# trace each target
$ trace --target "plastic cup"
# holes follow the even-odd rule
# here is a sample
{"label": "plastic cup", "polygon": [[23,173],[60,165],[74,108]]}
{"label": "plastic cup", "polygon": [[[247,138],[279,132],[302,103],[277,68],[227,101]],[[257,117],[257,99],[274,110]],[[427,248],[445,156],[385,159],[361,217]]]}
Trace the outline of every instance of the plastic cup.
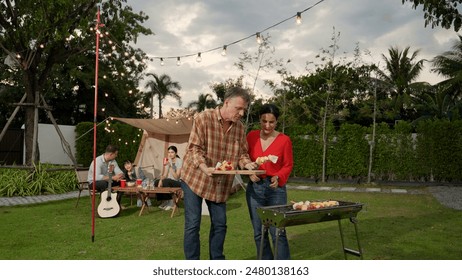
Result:
{"label": "plastic cup", "polygon": [[126,186],[126,180],[122,179],[124,180],[121,180],[120,184],[121,188],[125,188]]}
{"label": "plastic cup", "polygon": [[137,179],[136,181],[136,185],[138,185],[138,186],[142,184],[142,180],[141,179]]}

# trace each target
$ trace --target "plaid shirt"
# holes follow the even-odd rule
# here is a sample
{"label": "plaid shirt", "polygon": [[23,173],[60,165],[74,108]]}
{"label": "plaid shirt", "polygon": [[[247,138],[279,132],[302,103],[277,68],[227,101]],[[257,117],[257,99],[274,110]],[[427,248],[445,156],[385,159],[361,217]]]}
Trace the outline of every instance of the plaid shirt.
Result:
{"label": "plaid shirt", "polygon": [[214,175],[210,177],[200,170],[199,165],[204,162],[208,167],[215,167],[217,163],[225,160],[230,161],[237,170],[237,165],[242,166],[251,162],[248,153],[248,147],[244,127],[241,121],[233,123],[227,131],[223,131],[223,120],[219,112],[219,108],[202,112],[195,118],[187,147],[186,154],[184,159],[181,179],[190,187],[192,191],[202,198],[219,203],[226,202],[229,196],[233,181],[235,175]]}

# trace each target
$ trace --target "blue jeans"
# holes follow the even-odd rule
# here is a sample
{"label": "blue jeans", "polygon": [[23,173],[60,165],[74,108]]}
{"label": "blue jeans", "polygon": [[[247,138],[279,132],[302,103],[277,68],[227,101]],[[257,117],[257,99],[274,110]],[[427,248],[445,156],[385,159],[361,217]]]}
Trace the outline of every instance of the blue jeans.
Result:
{"label": "blue jeans", "polygon": [[[257,208],[264,206],[285,205],[287,204],[287,197],[286,186],[274,188],[274,189],[270,187],[270,177],[267,177],[256,182],[249,181],[246,193],[247,204],[254,232],[254,238],[257,250],[257,259],[259,255],[262,235],[262,223],[257,213]],[[279,231],[278,244],[277,259],[290,259],[290,251],[285,229]],[[262,255],[263,260],[275,259],[269,241],[268,232],[265,232]],[[275,247],[276,237],[276,228],[272,225],[269,230],[272,238],[273,248]]]}
{"label": "blue jeans", "polygon": [[[187,260],[200,260],[200,229],[202,210],[202,202],[203,198],[195,194],[185,182],[181,181],[181,185],[183,192],[185,220],[184,233],[184,255]],[[227,230],[226,203],[216,203],[205,199],[210,214],[211,224],[209,235],[209,256],[211,260],[224,260],[225,258],[223,253],[224,247],[224,243]]]}

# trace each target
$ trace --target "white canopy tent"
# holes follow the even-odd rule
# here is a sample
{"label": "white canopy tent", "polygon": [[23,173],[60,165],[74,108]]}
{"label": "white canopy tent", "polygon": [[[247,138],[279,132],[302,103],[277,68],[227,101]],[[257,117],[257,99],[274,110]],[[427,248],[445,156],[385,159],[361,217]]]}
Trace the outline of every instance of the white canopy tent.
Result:
{"label": "white canopy tent", "polygon": [[138,128],[143,129],[143,134],[134,163],[142,168],[145,175],[150,179],[159,178],[162,170],[162,164],[163,158],[167,156],[167,148],[172,145],[177,147],[180,158],[184,157],[189,137],[193,122],[192,118],[185,118],[172,120],[170,119],[145,119],[123,118],[113,117],[113,119],[126,123]]}

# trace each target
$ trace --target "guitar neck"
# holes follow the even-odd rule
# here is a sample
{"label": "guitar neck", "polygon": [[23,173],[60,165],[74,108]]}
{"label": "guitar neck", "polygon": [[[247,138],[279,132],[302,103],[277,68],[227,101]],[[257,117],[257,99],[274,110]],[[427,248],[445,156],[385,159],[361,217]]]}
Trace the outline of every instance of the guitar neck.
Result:
{"label": "guitar neck", "polygon": [[110,164],[108,168],[108,190],[110,194],[112,191],[112,177],[114,174],[114,165],[112,164]]}

